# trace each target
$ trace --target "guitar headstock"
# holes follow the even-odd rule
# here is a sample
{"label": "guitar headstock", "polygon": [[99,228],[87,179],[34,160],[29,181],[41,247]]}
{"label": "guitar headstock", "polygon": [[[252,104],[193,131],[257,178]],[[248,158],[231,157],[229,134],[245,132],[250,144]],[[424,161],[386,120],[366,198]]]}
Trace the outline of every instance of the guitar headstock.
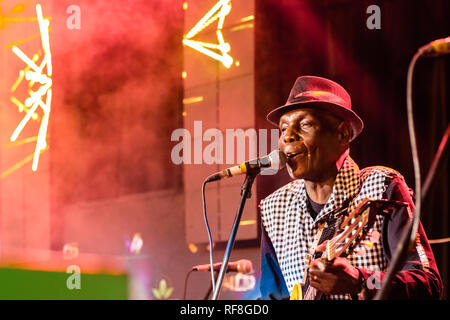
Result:
{"label": "guitar headstock", "polygon": [[343,219],[338,228],[337,235],[327,242],[327,259],[330,261],[337,257],[338,257],[345,253],[346,255],[350,254],[355,247],[362,239],[373,225],[377,214],[388,215],[393,209],[408,205],[404,202],[381,200],[376,200],[369,198],[364,198],[348,216]]}

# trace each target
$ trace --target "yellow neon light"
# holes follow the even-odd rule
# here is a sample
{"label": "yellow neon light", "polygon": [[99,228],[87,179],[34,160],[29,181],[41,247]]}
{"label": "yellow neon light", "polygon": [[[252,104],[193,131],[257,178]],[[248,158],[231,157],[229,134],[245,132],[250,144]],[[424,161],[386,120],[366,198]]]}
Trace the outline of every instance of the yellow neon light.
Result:
{"label": "yellow neon light", "polygon": [[[36,91],[29,90],[29,96],[23,104],[15,98],[10,99],[19,107],[19,111],[26,111],[26,114],[14,131],[10,138],[10,142],[15,142],[29,120],[37,116],[36,111],[39,106],[42,110],[43,114],[39,130],[36,141],[36,145],[33,157],[32,170],[36,171],[38,167],[39,157],[43,150],[46,150],[47,146],[46,138],[50,112],[51,108],[52,92],[52,67],[49,37],[49,19],[43,17],[41,4],[36,4],[36,11],[37,19],[39,26],[42,46],[44,54],[41,64],[38,66],[36,63],[40,56],[36,54],[31,59],[20,49],[16,46],[11,47],[13,52],[28,66],[18,74],[20,75],[11,89],[13,92],[24,78],[29,81],[30,88],[35,84],[39,84],[40,88]],[[46,68],[46,74],[42,73],[44,68]],[[42,101],[45,95],[45,103]],[[22,163],[19,168],[28,161]]]}
{"label": "yellow neon light", "polygon": [[239,25],[234,27],[229,30],[233,32],[235,31],[251,28],[255,27],[253,23],[246,23],[248,24]]}
{"label": "yellow neon light", "polygon": [[36,33],[38,34],[35,34],[26,38],[18,40],[12,43],[5,45],[5,49],[10,49],[14,46],[17,46],[29,41],[30,41],[40,36],[40,34]]}
{"label": "yellow neon light", "polygon": [[[229,68],[233,63],[233,58],[229,55],[230,47],[229,43],[225,43],[222,33],[225,17],[231,12],[231,0],[219,0],[197,23],[185,36],[183,40],[183,44],[192,48],[212,58],[221,62],[225,67]],[[216,35],[219,43],[217,44],[191,40],[195,36],[208,26],[218,20]],[[219,52],[211,50],[216,48]]]}
{"label": "yellow neon light", "polygon": [[5,148],[9,148],[15,146],[23,145],[29,143],[36,142],[38,138],[37,136],[33,136],[35,137],[31,137],[20,140],[19,141],[11,142],[8,144],[4,145]]}
{"label": "yellow neon light", "polygon": [[[18,107],[19,111],[20,112],[24,112],[22,111],[28,112],[30,108],[29,108],[26,106],[16,98],[13,95],[11,98],[11,102],[12,102]],[[38,120],[39,118],[38,114],[34,112],[33,112],[31,116],[32,119],[34,120]]]}
{"label": "yellow neon light", "polygon": [[[1,179],[5,178],[9,175],[18,170],[23,166],[34,159],[35,158],[35,154],[33,153],[25,158],[8,169],[1,173],[0,177]],[[48,147],[39,151],[40,153],[41,154],[47,150],[48,150]]]}
{"label": "yellow neon light", "polygon": [[254,18],[254,15],[251,15],[240,19],[240,23],[241,21],[242,23],[254,20],[255,16]]}

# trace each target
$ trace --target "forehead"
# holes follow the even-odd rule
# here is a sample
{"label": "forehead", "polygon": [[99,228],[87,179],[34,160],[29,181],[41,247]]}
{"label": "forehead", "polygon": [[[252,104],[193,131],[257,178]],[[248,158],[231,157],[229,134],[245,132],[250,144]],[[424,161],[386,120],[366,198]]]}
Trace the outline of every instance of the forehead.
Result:
{"label": "forehead", "polygon": [[319,109],[305,108],[293,110],[282,115],[280,119],[280,125],[282,122],[299,121],[305,118],[311,118],[323,122],[338,121],[338,119],[334,116],[328,112]]}

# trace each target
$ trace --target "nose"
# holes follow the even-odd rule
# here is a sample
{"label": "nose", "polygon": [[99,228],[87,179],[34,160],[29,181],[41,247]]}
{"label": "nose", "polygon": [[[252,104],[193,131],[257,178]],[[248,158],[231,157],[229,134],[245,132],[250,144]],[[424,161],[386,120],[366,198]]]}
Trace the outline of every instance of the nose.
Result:
{"label": "nose", "polygon": [[298,140],[299,139],[298,135],[292,127],[288,127],[285,131],[282,139],[285,144],[294,142]]}

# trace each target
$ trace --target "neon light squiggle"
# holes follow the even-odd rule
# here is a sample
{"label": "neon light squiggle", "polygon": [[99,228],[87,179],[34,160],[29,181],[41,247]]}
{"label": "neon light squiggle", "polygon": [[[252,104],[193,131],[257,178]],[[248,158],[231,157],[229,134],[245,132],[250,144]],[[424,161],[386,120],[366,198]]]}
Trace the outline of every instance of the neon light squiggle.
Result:
{"label": "neon light squiggle", "polygon": [[[233,58],[229,55],[230,45],[224,41],[222,31],[225,18],[231,11],[231,0],[220,0],[212,7],[184,37],[183,44],[192,48],[208,56],[221,62],[225,67],[229,68],[233,62]],[[216,35],[217,33],[218,44],[204,42],[193,40],[191,39],[194,37],[209,25],[217,20],[218,20]],[[219,52],[211,50],[211,49],[215,49]]]}
{"label": "neon light squiggle", "polygon": [[[30,91],[30,95],[22,105],[15,97],[12,101],[18,106],[20,111],[26,111],[26,114],[14,131],[10,138],[10,142],[15,142],[26,125],[31,118],[37,119],[36,112],[39,106],[43,110],[43,114],[40,126],[33,158],[32,170],[36,171],[38,167],[39,157],[41,153],[47,149],[46,137],[51,107],[52,95],[52,70],[51,55],[49,39],[49,19],[43,17],[41,4],[37,4],[36,7],[37,20],[39,25],[42,46],[44,53],[43,59],[40,65],[35,64],[37,60],[36,55],[31,59],[21,50],[16,46],[12,47],[12,52],[28,66],[21,72],[18,80],[13,87],[14,91],[20,81],[24,78],[30,82],[30,85],[37,83],[41,87],[36,91]],[[44,68],[46,68],[46,73],[43,73]],[[45,102],[42,101],[45,96]]]}

